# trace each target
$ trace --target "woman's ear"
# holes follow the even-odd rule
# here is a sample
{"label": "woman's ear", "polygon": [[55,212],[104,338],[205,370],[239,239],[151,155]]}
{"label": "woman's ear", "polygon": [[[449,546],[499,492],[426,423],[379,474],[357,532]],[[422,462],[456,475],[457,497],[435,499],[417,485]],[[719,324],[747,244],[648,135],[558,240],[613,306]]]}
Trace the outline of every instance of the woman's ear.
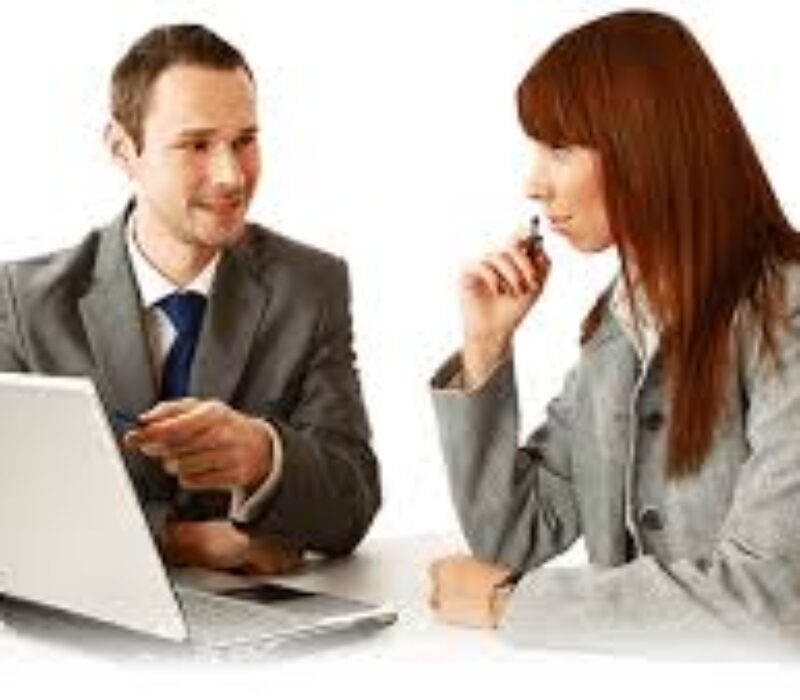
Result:
{"label": "woman's ear", "polygon": [[133,177],[136,162],[138,158],[138,150],[133,140],[124,127],[117,120],[112,120],[106,126],[104,132],[104,140],[114,163],[118,165],[129,177]]}

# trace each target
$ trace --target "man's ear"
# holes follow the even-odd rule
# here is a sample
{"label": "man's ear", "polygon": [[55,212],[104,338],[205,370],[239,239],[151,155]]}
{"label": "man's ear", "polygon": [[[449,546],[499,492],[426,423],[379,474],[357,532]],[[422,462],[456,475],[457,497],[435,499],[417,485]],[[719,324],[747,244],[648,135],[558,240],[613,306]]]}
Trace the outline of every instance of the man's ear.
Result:
{"label": "man's ear", "polygon": [[138,157],[138,150],[133,140],[124,127],[117,120],[111,120],[105,128],[104,135],[105,142],[113,161],[131,178],[134,174],[134,169],[136,161]]}

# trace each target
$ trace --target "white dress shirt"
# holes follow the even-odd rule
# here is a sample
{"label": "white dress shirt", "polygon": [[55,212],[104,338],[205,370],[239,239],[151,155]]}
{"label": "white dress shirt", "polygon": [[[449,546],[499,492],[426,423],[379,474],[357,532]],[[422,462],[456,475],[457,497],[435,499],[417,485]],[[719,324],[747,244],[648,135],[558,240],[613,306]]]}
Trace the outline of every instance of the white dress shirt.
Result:
{"label": "white dress shirt", "polygon": [[608,308],[633,346],[642,364],[647,364],[654,356],[660,343],[660,332],[656,321],[652,314],[643,288],[639,285],[634,285],[632,298],[630,298],[623,277],[619,276],[614,283]]}
{"label": "white dress shirt", "polygon": [[[181,288],[162,274],[146,257],[136,241],[132,219],[127,232],[126,244],[144,312],[145,328],[149,350],[158,385],[160,386],[162,370],[167,356],[178,334],[168,316],[157,304],[166,297],[176,292],[196,292],[208,299],[215,277],[220,257],[219,252],[190,283]],[[275,489],[281,476],[283,465],[283,450],[279,435],[272,425],[265,420],[272,442],[272,468],[266,479],[249,498],[245,498],[243,487],[232,488],[230,519],[240,522],[250,521],[258,508]]]}

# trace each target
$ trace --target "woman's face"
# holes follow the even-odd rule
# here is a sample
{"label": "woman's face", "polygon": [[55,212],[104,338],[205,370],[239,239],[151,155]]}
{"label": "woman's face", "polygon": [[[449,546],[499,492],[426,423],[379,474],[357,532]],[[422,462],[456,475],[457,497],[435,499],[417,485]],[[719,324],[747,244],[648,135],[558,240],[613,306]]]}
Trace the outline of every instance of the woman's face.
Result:
{"label": "woman's face", "polygon": [[606,249],[614,243],[609,227],[605,203],[601,164],[599,154],[593,149],[580,146],[553,147],[532,139],[532,165],[527,187],[527,196],[541,202],[553,229],[565,236],[572,246],[581,252],[598,252]]}

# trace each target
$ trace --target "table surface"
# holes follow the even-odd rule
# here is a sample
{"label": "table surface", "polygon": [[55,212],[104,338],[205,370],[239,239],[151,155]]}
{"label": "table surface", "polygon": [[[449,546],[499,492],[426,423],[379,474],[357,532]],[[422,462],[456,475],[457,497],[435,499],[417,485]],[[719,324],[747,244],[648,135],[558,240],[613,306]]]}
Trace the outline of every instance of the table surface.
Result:
{"label": "table surface", "polygon": [[[428,566],[436,558],[465,548],[462,540],[456,534],[440,534],[366,541],[355,555],[341,559],[310,561],[300,573],[278,579],[286,584],[378,604],[389,605],[399,616],[394,624],[379,631],[346,639],[346,643],[312,648],[316,658],[334,654],[339,659],[344,655],[355,659],[379,656],[400,659],[409,657],[427,659],[433,661],[451,659],[455,653],[483,658],[514,653],[492,632],[448,626],[436,620],[428,608],[429,585]],[[65,658],[86,656],[86,650],[74,645],[76,637],[71,635],[66,645],[63,639],[53,640],[41,634],[32,637],[9,627],[0,628],[0,657],[5,659],[35,657],[44,651]],[[178,582],[198,584],[211,590],[240,586],[243,579],[226,574],[197,570],[185,570],[176,576]]]}
{"label": "table surface", "polygon": [[[462,539],[453,533],[366,541],[355,555],[341,560],[311,562],[301,573],[280,579],[306,588],[393,606],[399,615],[396,623],[375,633],[349,638],[344,642],[298,650],[294,657],[264,666],[262,658],[249,672],[238,665],[209,665],[200,676],[197,662],[171,664],[168,658],[156,666],[157,672],[143,675],[141,671],[154,668],[134,663],[138,658],[104,658],[80,645],[27,637],[12,629],[0,630],[0,676],[10,683],[15,676],[28,687],[42,685],[48,693],[73,685],[87,698],[94,694],[107,700],[107,688],[119,686],[121,673],[127,673],[130,689],[151,683],[147,697],[174,697],[173,685],[163,685],[164,672],[177,676],[182,688],[196,699],[220,697],[220,693],[248,697],[263,693],[265,680],[275,696],[280,687],[296,689],[298,674],[309,687],[327,693],[331,682],[349,682],[353,679],[388,678],[396,690],[420,686],[423,681],[450,687],[462,697],[496,698],[498,692],[514,694],[534,683],[537,696],[584,697],[606,687],[619,700],[630,690],[651,686],[655,668],[660,696],[673,698],[685,692],[687,687],[717,687],[721,668],[728,683],[747,689],[762,683],[795,690],[800,679],[800,664],[754,664],[742,659],[736,664],[702,664],[698,660],[656,663],[645,657],[615,656],[547,650],[519,650],[508,646],[495,632],[449,626],[438,622],[428,609],[428,565],[438,557],[465,549]],[[240,584],[242,579],[209,572],[187,571],[181,576],[214,589]],[[576,550],[559,564],[578,565],[583,554]],[[91,688],[85,679],[94,679]],[[385,691],[385,679],[379,687]]]}
{"label": "table surface", "polygon": [[[496,655],[506,656],[514,652],[491,632],[450,626],[437,621],[428,607],[429,589],[428,566],[437,558],[466,548],[457,534],[436,534],[365,542],[355,555],[343,559],[311,562],[298,574],[282,577],[279,581],[306,589],[391,606],[399,616],[394,624],[361,640],[350,640],[346,646],[314,651],[317,655],[329,653],[340,655],[370,656],[378,653],[398,658],[409,656],[435,661],[452,658],[455,648],[462,654],[474,655],[484,659]],[[225,574],[187,570],[179,579],[211,589],[222,589],[240,584],[240,580]]]}

